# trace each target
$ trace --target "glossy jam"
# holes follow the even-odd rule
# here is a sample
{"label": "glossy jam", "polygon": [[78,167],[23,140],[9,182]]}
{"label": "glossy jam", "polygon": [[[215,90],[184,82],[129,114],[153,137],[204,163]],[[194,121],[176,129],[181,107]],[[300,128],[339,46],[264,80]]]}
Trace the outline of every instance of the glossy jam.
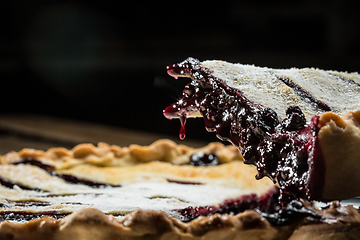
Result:
{"label": "glossy jam", "polygon": [[[168,119],[180,118],[182,122],[181,135],[184,135],[184,118],[198,110],[203,117],[207,131],[215,132],[220,139],[227,140],[240,149],[246,163],[256,165],[258,172],[256,179],[266,176],[279,184],[280,188],[280,202],[285,205],[295,199],[321,197],[323,182],[324,168],[321,151],[317,138],[318,130],[317,126],[318,116],[314,116],[310,123],[306,125],[306,118],[299,107],[294,106],[287,109],[285,119],[280,119],[273,110],[248,100],[240,90],[229,87],[221,80],[212,75],[210,70],[201,66],[199,60],[190,58],[178,64],[169,65],[167,71],[171,76],[182,77],[189,77],[193,80],[186,85],[180,99],[175,103],[165,108],[164,114]],[[313,174],[309,171],[311,166],[316,166],[317,174]],[[310,178],[312,184],[308,184]]]}

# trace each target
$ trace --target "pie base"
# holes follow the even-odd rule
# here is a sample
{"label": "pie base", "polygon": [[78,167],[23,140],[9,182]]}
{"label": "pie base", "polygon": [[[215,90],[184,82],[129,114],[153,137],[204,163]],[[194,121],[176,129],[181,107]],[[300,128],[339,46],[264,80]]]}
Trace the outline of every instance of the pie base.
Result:
{"label": "pie base", "polygon": [[182,239],[193,240],[197,239],[216,240],[222,240],[231,239],[235,240],[282,239],[298,240],[307,239],[357,239],[360,234],[360,215],[357,210],[351,207],[343,207],[339,209],[330,208],[321,213],[328,218],[327,222],[315,224],[307,223],[305,218],[290,225],[278,227],[274,227],[263,217],[251,210],[240,213],[234,216],[225,214],[222,215],[218,214],[207,217],[200,217],[188,223],[184,223],[174,218],[169,217],[166,213],[157,211],[151,211],[137,210],[127,215],[121,221],[115,220],[112,216],[108,216],[96,209],[89,208],[79,210],[60,220],[55,220],[51,218],[47,217],[30,221],[26,223],[17,223],[3,222],[0,226],[0,239],[20,239],[36,240],[49,239],[59,240],[68,239],[92,239],[96,240],[111,239],[125,239],[129,240],[150,239],[169,240]]}

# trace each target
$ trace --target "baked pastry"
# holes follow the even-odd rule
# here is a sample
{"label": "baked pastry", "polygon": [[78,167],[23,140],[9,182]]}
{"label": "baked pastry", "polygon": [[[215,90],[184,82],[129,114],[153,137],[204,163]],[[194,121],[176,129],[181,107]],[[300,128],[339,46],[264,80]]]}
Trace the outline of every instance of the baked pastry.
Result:
{"label": "baked pastry", "polygon": [[220,138],[228,140],[241,150],[245,163],[254,164],[258,169],[257,180],[266,176],[280,185],[281,201],[285,204],[298,198],[326,201],[352,198],[360,194],[358,173],[360,169],[360,152],[358,148],[360,141],[360,74],[354,73],[337,72],[310,68],[300,69],[274,69],[238,64],[233,64],[221,61],[200,61],[192,57],[180,63],[168,65],[168,73],[175,77],[189,77],[193,81],[186,85],[181,98],[163,111],[167,118],[179,118],[182,124],[180,135],[184,137],[184,123],[187,117],[203,116],[208,131],[215,131]]}
{"label": "baked pastry", "polygon": [[257,171],[250,166],[244,165],[238,150],[232,146],[225,146],[219,143],[212,143],[200,149],[196,149],[176,144],[169,140],[160,140],[149,146],[132,145],[124,148],[101,143],[97,147],[90,144],[81,144],[70,150],[55,148],[44,151],[25,149],[19,152],[11,152],[1,157],[0,176],[0,239],[169,239],[287,239],[291,236],[301,236],[309,231],[326,236],[334,234],[333,230],[338,228],[350,230],[340,233],[350,238],[360,232],[360,215],[357,209],[350,206],[345,207],[334,204],[320,211],[306,201],[294,201],[285,208],[281,208],[278,202],[279,192],[267,178],[256,182],[251,175]]}

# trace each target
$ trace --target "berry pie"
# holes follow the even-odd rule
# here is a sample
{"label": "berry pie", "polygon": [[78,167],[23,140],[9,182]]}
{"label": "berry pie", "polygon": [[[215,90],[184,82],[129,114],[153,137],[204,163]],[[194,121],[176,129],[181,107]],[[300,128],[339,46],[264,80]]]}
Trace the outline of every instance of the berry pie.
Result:
{"label": "berry pie", "polygon": [[[349,102],[342,108],[324,98],[316,98],[316,89],[306,90],[301,84],[291,80],[282,70],[260,69],[265,76],[252,71],[257,67],[247,66],[250,75],[242,77],[237,65],[216,61],[200,62],[189,57],[185,62],[168,66],[168,73],[174,77],[185,76],[192,78],[191,83],[186,86],[181,99],[163,111],[168,118],[181,118],[180,137],[185,137],[185,122],[187,117],[203,116],[207,130],[215,131],[220,138],[229,140],[234,144],[211,143],[201,149],[177,144],[169,140],[159,140],[148,146],[133,145],[122,147],[101,143],[96,146],[89,144],[80,144],[69,150],[62,148],[51,148],[46,151],[27,149],[2,155],[0,159],[0,239],[124,239],[131,240],[156,239],[217,240],[234,239],[357,239],[360,234],[360,211],[350,205],[341,205],[337,200],[319,208],[312,199],[333,200],[342,195],[330,195],[326,187],[328,162],[322,160],[332,155],[335,159],[356,147],[355,133],[358,129],[359,112],[346,113],[341,117],[337,116],[356,108],[357,101]],[[328,72],[334,77],[349,84],[349,93],[342,89],[343,93],[356,97],[359,78],[354,74]],[[245,95],[253,90],[239,90],[237,85],[231,85],[228,79],[234,84],[242,83],[251,89],[253,84],[261,93],[274,95],[263,102],[255,96]],[[282,78],[285,86],[267,79],[273,74]],[[347,148],[338,149],[338,141],[348,142]],[[325,149],[331,144],[334,149],[332,153]],[[246,79],[254,79],[255,83],[244,83]],[[282,91],[280,96],[273,94],[277,90]],[[245,165],[243,161],[254,165]]]}

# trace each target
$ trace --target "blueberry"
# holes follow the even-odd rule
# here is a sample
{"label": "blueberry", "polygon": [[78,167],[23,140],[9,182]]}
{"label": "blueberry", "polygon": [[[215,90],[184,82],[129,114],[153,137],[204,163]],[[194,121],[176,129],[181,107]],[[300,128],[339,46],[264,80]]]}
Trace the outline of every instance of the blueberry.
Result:
{"label": "blueberry", "polygon": [[192,155],[191,154],[190,161],[190,165],[195,166],[214,166],[219,164],[219,162],[218,157],[214,154],[208,154],[201,152],[199,152]]}

